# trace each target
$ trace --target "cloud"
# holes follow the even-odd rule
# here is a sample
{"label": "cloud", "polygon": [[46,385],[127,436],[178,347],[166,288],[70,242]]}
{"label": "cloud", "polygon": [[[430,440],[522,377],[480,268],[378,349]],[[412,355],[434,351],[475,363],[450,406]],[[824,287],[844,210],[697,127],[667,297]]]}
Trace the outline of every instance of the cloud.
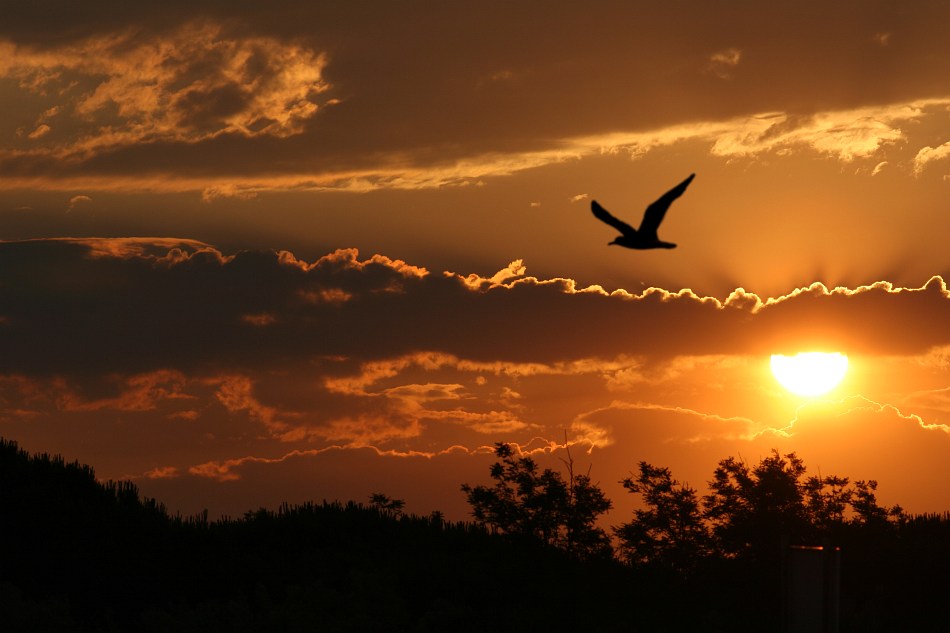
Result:
{"label": "cloud", "polygon": [[123,380],[119,388],[119,394],[113,397],[87,399],[74,391],[62,380],[56,382],[57,392],[56,396],[58,409],[64,411],[99,411],[103,410],[124,411],[151,411],[157,409],[160,403],[167,400],[186,400],[195,397],[185,393],[184,388],[186,381],[185,376],[179,372],[170,370],[160,370],[150,373],[131,376]]}
{"label": "cloud", "polygon": [[[801,346],[916,353],[950,343],[945,326],[950,303],[945,282],[937,276],[915,290],[882,282],[850,289],[814,284],[775,298],[736,292],[725,300],[651,287],[637,294],[594,287],[578,288],[573,279],[528,277],[520,259],[490,277],[449,273],[430,275],[426,269],[380,255],[361,259],[355,250],[340,250],[308,264],[287,252],[242,252],[228,256],[200,242],[171,239],[45,240],[0,243],[0,280],[5,290],[0,339],[4,347],[0,372],[55,373],[144,373],[166,369],[278,366],[314,358],[339,356],[364,361],[400,358],[420,350],[476,362],[552,365],[633,355],[656,362],[682,356],[776,352]],[[578,336],[577,323],[598,323],[598,329]],[[62,283],[61,270],[70,270],[70,283]]]}
{"label": "cloud", "polygon": [[[627,520],[634,501],[617,482],[632,471],[640,460],[672,468],[675,477],[703,490],[719,460],[731,455],[753,463],[775,448],[784,453],[795,451],[803,458],[810,474],[832,474],[880,481],[879,498],[886,504],[901,503],[911,512],[935,511],[950,503],[945,491],[931,484],[945,472],[945,454],[950,445],[950,434],[895,408],[858,397],[826,402],[814,402],[799,408],[787,432],[757,432],[763,423],[743,416],[721,415],[694,408],[645,402],[615,401],[577,415],[570,428],[569,444],[582,450],[573,453],[584,470],[590,464],[591,474],[616,505],[608,518],[612,523]],[[488,482],[488,465],[492,462],[491,447],[483,444],[467,448],[451,443],[439,449],[381,449],[377,447],[346,448],[336,445],[319,448],[241,453],[241,457],[214,459],[178,469],[179,477],[139,480],[143,489],[176,507],[193,508],[197,498],[214,513],[241,513],[249,507],[248,497],[263,505],[314,499],[362,499],[375,490],[385,489],[408,501],[412,511],[426,512],[439,508],[452,518],[467,518],[469,510],[458,490],[459,484]],[[535,458],[543,467],[562,468],[558,458],[565,456],[563,441],[523,436],[527,439],[514,442],[518,450]]]}
{"label": "cloud", "polygon": [[938,411],[944,414],[950,414],[950,387],[919,391],[904,396],[903,401],[917,410],[925,409],[928,410]]}
{"label": "cloud", "polygon": [[574,203],[585,200],[589,198],[589,195],[586,193],[581,193],[583,194],[578,194],[571,197],[570,200],[573,204]]}
{"label": "cloud", "polygon": [[[253,466],[263,466],[278,465],[304,459],[319,457],[326,455],[353,454],[354,450],[336,446],[330,446],[322,449],[304,450],[294,450],[276,457],[264,457],[248,456],[226,460],[206,462],[189,468],[189,474],[205,477],[219,481],[234,481],[242,478],[241,471]],[[392,451],[381,451],[372,447],[358,447],[355,451],[365,456],[372,455],[394,458],[429,459],[443,455],[449,455],[468,451],[454,446],[442,451],[430,453],[417,451],[400,452]],[[350,499],[358,498],[353,495]]]}
{"label": "cloud", "polygon": [[[457,276],[465,285],[474,290],[485,289],[496,286],[504,285],[507,281],[518,278],[524,275],[526,270],[521,259],[511,261],[508,266],[500,270],[491,277],[486,278],[473,273],[464,277]],[[456,276],[451,273],[446,272],[446,276],[451,277]]]}
{"label": "cloud", "polygon": [[263,426],[270,435],[285,441],[299,439],[300,433],[299,429],[294,428],[289,418],[299,417],[294,413],[283,411],[276,407],[263,404],[254,394],[255,385],[252,379],[245,375],[228,375],[208,379],[216,388],[215,396],[228,412],[233,413],[241,412],[246,413],[254,421]]}
{"label": "cloud", "polygon": [[84,195],[77,195],[70,198],[68,207],[66,212],[70,212],[82,206],[92,203],[92,198],[88,196]]}
{"label": "cloud", "polygon": [[144,473],[143,476],[148,479],[165,479],[179,477],[181,474],[178,468],[171,466],[166,466],[162,467],[157,467]]}
{"label": "cloud", "polygon": [[[206,201],[249,198],[271,191],[360,191],[465,186],[543,166],[620,150],[635,157],[681,142],[696,142],[725,160],[809,150],[847,162],[876,156],[906,140],[915,123],[935,117],[950,88],[931,60],[948,58],[941,38],[935,37],[884,64],[868,52],[881,52],[870,27],[846,29],[855,15],[842,9],[826,12],[822,28],[777,19],[761,7],[743,6],[744,15],[760,14],[769,26],[752,36],[709,7],[693,11],[693,19],[720,25],[702,32],[670,28],[675,18],[668,7],[633,5],[588,12],[595,38],[550,38],[577,20],[573,9],[545,10],[546,30],[492,1],[474,22],[465,2],[430,14],[429,28],[414,19],[416,7],[367,13],[348,8],[333,12],[279,3],[234,14],[211,2],[156,15],[149,7],[73,16],[68,25],[25,9],[0,30],[0,75],[9,81],[20,112],[14,126],[24,131],[0,156],[0,187],[117,191],[195,192]],[[944,8],[914,7],[905,26],[925,32],[946,17]],[[633,42],[620,26],[632,20],[663,35],[656,42],[645,37]],[[807,58],[787,54],[790,33],[799,34],[812,52]],[[642,94],[668,95],[671,103],[657,109]],[[511,25],[486,39],[483,30],[499,22]],[[734,81],[709,81],[706,70]],[[743,91],[733,85],[740,68]],[[723,48],[722,41],[751,43]],[[589,95],[603,95],[592,108]]]}
{"label": "cloud", "polygon": [[[950,314],[950,292],[938,276],[916,289],[882,282],[854,288],[828,288],[818,283],[774,298],[737,290],[724,300],[650,287],[639,293],[579,287],[572,279],[530,277],[519,259],[492,275],[431,274],[424,268],[380,255],[363,258],[354,250],[340,250],[308,263],[285,251],[224,254],[204,243],[173,238],[101,239],[0,242],[0,283],[4,289],[0,331],[0,417],[25,420],[57,437],[56,425],[100,425],[105,438],[120,418],[159,431],[158,419],[187,440],[190,464],[162,448],[160,464],[220,479],[231,478],[235,470],[225,463],[240,447],[277,448],[371,447],[379,451],[436,453],[456,445],[472,452],[500,437],[545,445],[570,428],[570,441],[590,449],[612,447],[626,435],[610,418],[674,418],[690,424],[675,428],[642,427],[653,439],[727,450],[721,442],[746,442],[751,433],[789,426],[755,421],[758,416],[706,405],[684,386],[701,383],[704,395],[734,393],[756,369],[754,359],[789,350],[830,348],[853,354],[897,354],[913,358],[920,368],[941,366],[950,343],[945,325]],[[935,414],[943,407],[938,385],[906,404]],[[587,398],[589,413],[577,417],[578,398]],[[738,399],[749,403],[760,397],[753,390]],[[219,443],[214,455],[197,456]]]}
{"label": "cloud", "polygon": [[733,75],[732,72],[734,68],[738,66],[742,57],[742,50],[735,48],[728,48],[711,55],[708,62],[707,70],[722,79],[732,79]]}
{"label": "cloud", "polygon": [[[548,148],[483,152],[476,149],[457,156],[446,155],[433,161],[430,151],[416,159],[403,149],[391,160],[384,158],[362,166],[340,167],[341,161],[313,161],[314,154],[293,158],[294,150],[281,160],[286,167],[276,174],[269,164],[227,167],[241,155],[252,156],[281,151],[277,132],[255,131],[245,133],[225,126],[216,132],[179,138],[157,133],[123,139],[121,134],[110,130],[108,137],[89,133],[82,141],[87,149],[37,148],[0,153],[0,166],[7,166],[0,187],[81,188],[92,191],[196,191],[209,203],[221,198],[250,199],[269,191],[319,192],[324,191],[363,192],[387,189],[413,190],[469,185],[549,165],[620,151],[636,158],[681,143],[697,143],[714,156],[727,159],[748,158],[805,151],[830,156],[844,162],[874,158],[886,148],[907,141],[906,129],[937,116],[950,102],[944,98],[800,115],[774,111],[720,120],[704,120],[641,131],[562,137]],[[186,150],[180,142],[209,146],[200,153],[224,154],[216,165],[180,162]],[[925,162],[943,156],[942,149],[924,148],[914,164],[918,173]],[[175,157],[178,163],[151,164],[159,156]],[[168,123],[170,133],[188,135],[175,124]],[[586,194],[577,194],[571,202],[583,200]],[[244,142],[256,144],[236,151]]]}
{"label": "cloud", "polygon": [[[57,115],[63,128],[69,127],[66,140],[52,140],[43,151],[61,160],[83,159],[111,148],[160,141],[194,143],[223,134],[284,137],[301,133],[304,124],[321,106],[319,95],[330,88],[322,76],[327,60],[325,55],[302,46],[266,37],[228,34],[221,25],[209,22],[191,22],[165,33],[142,36],[135,28],[91,37],[83,41],[46,49],[5,44],[0,77],[15,80],[21,89],[38,97],[57,95],[61,101],[44,111],[43,118]],[[29,136],[35,141],[46,135],[50,126],[42,125]],[[37,149],[23,149],[11,155],[36,155]]]}
{"label": "cloud", "polygon": [[[4,289],[0,331],[0,415],[8,431],[47,449],[94,447],[93,463],[108,477],[138,471],[144,491],[185,510],[203,490],[219,510],[235,511],[234,504],[328,497],[361,498],[385,483],[396,493],[465,516],[457,484],[483,480],[493,441],[510,441],[553,464],[565,441],[592,462],[614,500],[625,494],[616,484],[641,459],[672,467],[678,478],[703,482],[719,459],[737,453],[750,459],[771,449],[799,450],[810,466],[858,477],[877,477],[922,509],[931,508],[886,466],[884,446],[918,446],[925,458],[911,469],[916,482],[945,463],[946,395],[939,373],[947,360],[950,293],[937,277],[916,289],[881,282],[853,288],[812,285],[772,298],[738,290],[725,299],[654,288],[637,293],[580,287],[570,279],[529,277],[524,262],[516,260],[493,275],[436,274],[398,259],[341,249],[308,263],[285,251],[224,253],[199,241],[139,238],[0,242],[0,283]],[[833,346],[854,355],[858,383],[887,397],[850,396],[838,404],[802,404],[772,385],[764,359],[773,351]],[[867,370],[871,357],[883,365],[884,382],[876,388]],[[325,290],[347,297],[341,301],[321,300]],[[930,382],[902,377],[916,371]]]}
{"label": "cloud", "polygon": [[256,198],[259,193],[249,188],[243,188],[237,185],[222,184],[220,185],[206,187],[201,193],[202,202],[210,203],[218,199],[237,199],[248,200]]}
{"label": "cloud", "polygon": [[936,147],[927,146],[919,150],[913,161],[915,174],[919,176],[927,165],[935,161],[945,159],[950,156],[950,141]]}
{"label": "cloud", "polygon": [[916,358],[916,362],[925,367],[940,370],[950,368],[950,346],[938,346],[932,348],[925,354]]}
{"label": "cloud", "polygon": [[27,135],[29,139],[33,140],[41,138],[50,132],[51,128],[48,124],[40,124],[39,126]]}
{"label": "cloud", "polygon": [[832,155],[844,162],[875,155],[883,146],[905,140],[901,127],[921,117],[923,108],[933,104],[923,102],[914,104],[897,104],[893,106],[834,112],[825,112],[805,117],[796,117],[781,113],[749,118],[744,127],[728,130],[719,135],[712,149],[712,153],[723,157],[752,155],[801,147],[808,148],[819,153]]}

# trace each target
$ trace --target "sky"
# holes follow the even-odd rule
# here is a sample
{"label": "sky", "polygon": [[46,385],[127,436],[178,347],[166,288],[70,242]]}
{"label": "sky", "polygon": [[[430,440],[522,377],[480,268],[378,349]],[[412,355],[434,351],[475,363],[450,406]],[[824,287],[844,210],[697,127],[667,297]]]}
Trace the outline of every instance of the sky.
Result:
{"label": "sky", "polygon": [[[732,455],[754,464],[773,450],[802,456],[810,473],[879,480],[878,500],[920,513],[950,511],[950,248],[950,39],[950,4],[935,1],[753,2],[303,2],[37,2],[5,6],[0,37],[0,435],[33,452],[55,453],[90,464],[101,479],[129,479],[175,512],[238,516],[250,509],[325,499],[366,501],[376,491],[405,500],[408,512],[470,516],[460,485],[487,483],[494,443],[508,441],[546,467],[561,468],[568,454],[615,502],[607,521],[619,525],[638,502],[619,485],[643,461],[670,468],[675,478],[703,491],[718,461]],[[635,225],[647,205],[693,172],[696,178],[659,227],[675,250],[634,251],[607,245],[617,233],[590,213],[592,199]],[[834,391],[811,399],[791,394],[769,372],[769,356],[805,351],[846,353],[850,370]]]}

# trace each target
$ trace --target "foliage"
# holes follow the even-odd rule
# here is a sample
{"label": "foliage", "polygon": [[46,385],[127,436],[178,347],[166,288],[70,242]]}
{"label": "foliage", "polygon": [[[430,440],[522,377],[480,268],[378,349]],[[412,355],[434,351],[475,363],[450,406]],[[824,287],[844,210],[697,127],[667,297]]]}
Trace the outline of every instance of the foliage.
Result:
{"label": "foliage", "polygon": [[806,479],[803,486],[803,491],[806,511],[815,526],[824,532],[836,531],[844,524],[847,510],[851,504],[854,496],[854,490],[848,486],[850,480],[846,477],[831,476],[811,476]]}
{"label": "foliage", "polygon": [[568,477],[566,481],[561,474],[550,469],[541,471],[534,460],[527,456],[516,456],[510,444],[496,443],[495,454],[500,460],[490,467],[490,477],[496,481],[493,486],[471,486],[464,483],[461,488],[472,507],[472,513],[476,523],[514,537],[534,539],[562,549],[582,558],[610,554],[610,545],[606,531],[595,524],[599,516],[611,508],[611,503],[597,485],[592,483],[588,475],[581,475],[573,473],[573,461],[568,451]]}
{"label": "foliage", "polygon": [[721,460],[708,483],[709,491],[699,503],[694,489],[679,484],[667,469],[640,462],[638,476],[625,479],[621,482],[629,492],[641,495],[644,508],[636,510],[632,520],[613,529],[619,541],[619,554],[633,564],[659,564],[682,571],[689,570],[704,556],[735,557],[775,561],[782,543],[797,544],[831,543],[842,538],[846,530],[860,526],[887,531],[907,519],[899,505],[889,508],[879,505],[876,498],[877,482],[873,480],[851,483],[849,478],[832,475],[807,477],[803,461],[794,453],[782,455],[774,451],[753,467],[732,456]]}
{"label": "foliage", "polygon": [[709,534],[703,522],[698,499],[695,490],[674,480],[668,468],[656,467],[641,460],[637,478],[629,477],[623,480],[622,484],[628,491],[642,496],[646,509],[635,510],[633,520],[613,529],[619,540],[619,554],[625,561],[636,564],[659,563],[670,567],[677,572],[685,572],[692,568],[698,559],[708,554],[709,546]]}
{"label": "foliage", "polygon": [[405,504],[404,500],[391,498],[387,495],[382,493],[372,493],[370,496],[370,507],[375,509],[382,513],[393,516],[398,516],[402,514]]}
{"label": "foliage", "polygon": [[803,536],[807,533],[808,518],[804,502],[803,488],[800,481],[805,472],[803,462],[793,453],[783,456],[773,449],[771,455],[752,468],[732,457],[720,461],[709,484],[710,492],[703,500],[706,518],[710,521],[712,536],[718,549],[728,555],[749,554],[758,555],[770,550],[777,551],[781,537]]}
{"label": "foliage", "polygon": [[892,522],[902,522],[907,518],[899,504],[888,508],[881,506],[877,503],[876,494],[878,484],[877,480],[855,481],[855,487],[849,498],[850,503],[855,515],[853,521],[861,525],[883,527]]}

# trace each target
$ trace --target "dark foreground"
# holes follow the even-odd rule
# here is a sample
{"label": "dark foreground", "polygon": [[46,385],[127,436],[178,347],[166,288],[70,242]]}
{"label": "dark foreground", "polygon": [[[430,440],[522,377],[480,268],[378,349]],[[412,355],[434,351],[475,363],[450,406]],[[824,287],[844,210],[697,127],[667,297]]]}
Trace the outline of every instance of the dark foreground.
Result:
{"label": "dark foreground", "polygon": [[[206,517],[172,517],[155,501],[141,499],[131,483],[98,483],[89,467],[46,456],[29,456],[12,443],[0,441],[0,610],[4,631],[233,631],[606,631],[779,631],[778,573],[739,559],[710,559],[687,578],[654,566],[626,566],[611,558],[581,561],[546,545],[504,538],[467,523],[453,523],[354,504],[324,503],[249,512],[243,518],[208,521]],[[947,595],[950,566],[950,523],[946,516],[914,517],[893,534],[856,537],[842,549],[841,631],[946,631],[950,625]]]}

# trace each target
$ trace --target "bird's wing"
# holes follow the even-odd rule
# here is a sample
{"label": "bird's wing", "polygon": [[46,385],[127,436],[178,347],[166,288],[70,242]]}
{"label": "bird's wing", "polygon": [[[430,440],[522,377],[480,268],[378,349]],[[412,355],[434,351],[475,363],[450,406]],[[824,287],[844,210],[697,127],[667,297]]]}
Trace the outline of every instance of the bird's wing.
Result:
{"label": "bird's wing", "polygon": [[616,218],[612,215],[598,203],[595,201],[591,201],[591,209],[595,217],[616,229],[626,236],[635,236],[637,232],[632,226]]}
{"label": "bird's wing", "polygon": [[640,225],[639,231],[643,236],[658,239],[657,233],[658,228],[664,217],[668,209],[674,200],[681,196],[696,174],[692,174],[682,182],[671,189],[654,202],[647,207]]}

